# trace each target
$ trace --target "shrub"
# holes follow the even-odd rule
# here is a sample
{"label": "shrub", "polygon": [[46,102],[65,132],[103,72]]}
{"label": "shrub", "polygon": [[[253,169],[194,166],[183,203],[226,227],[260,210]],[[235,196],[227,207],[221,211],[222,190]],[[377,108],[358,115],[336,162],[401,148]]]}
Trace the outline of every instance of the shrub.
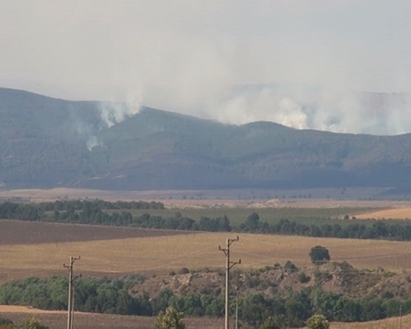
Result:
{"label": "shrub", "polygon": [[158,316],[157,321],[156,328],[159,329],[184,329],[186,325],[182,322],[183,314],[179,312],[175,309],[172,307],[168,307],[165,312],[160,312]]}
{"label": "shrub", "polygon": [[190,273],[190,271],[187,267],[183,267],[179,272],[179,274],[186,274]]}
{"label": "shrub", "polygon": [[297,271],[298,271],[298,269],[292,262],[288,260],[285,264],[284,267],[284,271],[287,273],[293,273]]}
{"label": "shrub", "polygon": [[305,284],[303,283],[308,283],[311,279],[311,277],[306,275],[305,272],[303,272],[299,274],[298,278],[299,282]]}
{"label": "shrub", "polygon": [[329,327],[329,322],[324,315],[318,314],[314,314],[314,315],[310,317],[307,321],[307,328],[310,329],[328,329]]}
{"label": "shrub", "polygon": [[309,254],[310,257],[313,264],[318,265],[320,265],[330,261],[330,257],[328,249],[324,247],[320,246],[316,246],[312,248]]}

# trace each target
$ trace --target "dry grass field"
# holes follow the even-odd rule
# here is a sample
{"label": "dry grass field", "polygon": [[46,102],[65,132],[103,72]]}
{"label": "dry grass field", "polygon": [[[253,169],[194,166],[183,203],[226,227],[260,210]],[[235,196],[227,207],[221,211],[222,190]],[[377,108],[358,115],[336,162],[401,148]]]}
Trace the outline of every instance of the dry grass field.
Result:
{"label": "dry grass field", "polygon": [[[6,249],[10,246],[20,245],[33,246],[37,244],[46,244],[45,256],[46,258],[55,250],[59,250],[62,243],[70,243],[82,241],[93,241],[98,240],[103,246],[105,241],[113,239],[120,240],[128,238],[148,237],[174,235],[183,235],[188,233],[186,232],[171,230],[154,230],[135,228],[128,228],[101,226],[50,223],[0,220],[0,246],[5,246]],[[37,267],[25,266],[26,267],[16,266],[12,268],[3,264],[8,264],[13,257],[9,255],[9,259],[3,259],[0,268],[0,283],[14,279],[21,279],[30,276],[38,276],[42,277],[54,274],[66,274],[60,264],[52,269],[43,267],[40,262]],[[113,274],[112,270],[108,268],[106,273],[103,269],[97,273],[84,271],[83,275],[120,275],[121,273]],[[67,262],[67,257],[58,263]],[[37,259],[31,260],[35,263]]]}
{"label": "dry grass field", "polygon": [[406,329],[411,328],[411,315],[401,317],[401,328],[400,326],[400,319],[397,317],[385,319],[377,321],[362,322],[354,323],[332,323],[330,327],[332,329],[395,329],[400,328]]}
{"label": "dry grass field", "polygon": [[[93,275],[120,274],[135,272],[164,273],[184,267],[195,269],[207,267],[221,269],[224,265],[224,256],[218,249],[219,245],[224,245],[226,238],[236,236],[232,233],[204,233],[151,236],[152,231],[146,230],[147,236],[106,240],[62,242],[44,239],[45,243],[27,244],[0,244],[0,280],[22,273],[18,277],[30,275],[32,273],[65,273],[61,265],[71,257],[81,255],[81,260],[76,263],[76,271]],[[382,267],[393,270],[411,270],[411,242],[405,242],[304,237],[298,236],[283,236],[248,234],[240,234],[240,241],[232,246],[232,259],[242,258],[242,268],[255,268],[291,260],[298,266],[310,265],[310,260],[308,254],[311,247],[318,245],[327,246],[334,261],[346,261],[358,267],[369,268]],[[79,232],[87,227],[77,226]]]}
{"label": "dry grass field", "polygon": [[411,207],[401,207],[397,208],[394,208],[376,211],[369,212],[357,215],[356,216],[357,219],[367,219],[371,218],[378,219],[411,219]]}
{"label": "dry grass field", "polygon": [[[75,312],[75,323],[77,327],[84,329],[110,329],[114,328],[123,329],[153,329],[155,322],[155,317],[125,316],[117,315]],[[33,316],[52,329],[64,328],[66,324],[66,312],[60,311],[47,311],[24,307],[25,306],[16,306],[0,305],[0,313],[2,317],[6,317],[17,323],[21,323]],[[330,329],[384,329],[399,328],[399,317],[375,321],[356,323],[331,323]],[[184,321],[187,329],[195,329],[199,328],[206,329],[211,329],[224,328],[223,319],[207,318],[185,318]],[[411,328],[411,314],[401,318],[402,328]]]}
{"label": "dry grass field", "polygon": [[[74,323],[75,327],[83,329],[137,329],[152,329],[155,325],[155,317],[127,316],[108,314],[86,313],[76,312],[74,318]],[[40,320],[43,324],[48,326],[52,329],[60,329],[66,327],[66,312],[58,311],[47,311],[29,308],[22,306],[16,306],[0,305],[0,312],[1,316],[11,319],[16,324],[22,323],[29,318],[34,317]],[[199,328],[206,329],[214,329],[223,327],[223,319],[195,318],[187,318],[183,320],[187,329],[195,329]]]}

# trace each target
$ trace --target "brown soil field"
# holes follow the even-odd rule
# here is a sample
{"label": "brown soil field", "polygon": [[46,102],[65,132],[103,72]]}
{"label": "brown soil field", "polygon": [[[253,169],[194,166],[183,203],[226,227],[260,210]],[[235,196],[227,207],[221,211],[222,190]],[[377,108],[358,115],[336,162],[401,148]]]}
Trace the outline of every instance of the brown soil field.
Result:
{"label": "brown soil field", "polygon": [[[224,256],[218,249],[219,245],[224,245],[226,238],[236,236],[228,233],[198,233],[194,234],[159,236],[97,241],[89,241],[46,243],[29,245],[25,244],[15,245],[0,245],[0,277],[9,277],[19,273],[27,275],[31,273],[64,273],[62,264],[68,261],[70,256],[81,256],[81,260],[76,263],[76,272],[99,276],[109,273],[116,275],[135,272],[167,273],[171,270],[178,270],[185,266],[191,269],[200,269],[205,267],[216,268],[224,268]],[[325,238],[247,234],[240,234],[240,241],[232,245],[232,254],[233,260],[242,258],[242,268],[257,268],[284,262],[291,260],[298,266],[310,266],[309,251],[313,246],[320,245],[328,247],[333,261],[346,261],[355,266],[362,268],[376,268],[381,267],[396,271],[411,270],[411,242]]]}
{"label": "brown soil field", "polygon": [[0,245],[25,244],[54,243],[82,241],[105,240],[131,238],[161,236],[187,234],[187,232],[172,230],[157,230],[138,228],[119,227],[94,225],[66,224],[38,222],[17,221],[9,220],[0,220]]}
{"label": "brown soil field", "polygon": [[[122,329],[152,329],[155,325],[155,317],[126,316],[107,314],[89,313],[75,312],[73,326],[83,329],[111,329],[115,328]],[[22,306],[16,306],[0,305],[0,312],[2,317],[8,318],[17,324],[22,323],[33,316],[40,320],[42,324],[50,327],[50,329],[58,329],[65,328],[67,321],[66,312],[60,311],[47,311],[29,308]],[[183,320],[187,329],[195,329],[199,328],[208,329],[222,328],[224,319],[196,318],[187,318]]]}
{"label": "brown soil field", "polygon": [[378,219],[411,219],[411,207],[400,207],[398,208],[394,208],[370,212],[357,215],[356,216],[357,219],[367,219],[371,218]]}
{"label": "brown soil field", "polygon": [[[72,224],[66,224],[35,222],[4,220],[0,220],[0,246],[25,245],[29,245],[44,244],[48,245],[52,244],[51,250],[55,248],[59,249],[59,244],[80,241],[100,241],[105,240],[149,237],[187,234],[187,232],[172,230],[155,230],[136,228],[126,228],[105,226]],[[6,281],[14,279],[22,279],[31,276],[45,277],[56,274],[66,274],[63,268],[57,267],[51,270],[43,268],[41,266],[34,268],[27,267],[25,268],[0,268],[0,284]],[[83,275],[94,275],[117,276],[130,272],[123,273],[119,272],[114,274],[109,268],[107,271],[101,270],[97,274],[93,271],[83,271]],[[68,260],[64,258],[63,262]]]}

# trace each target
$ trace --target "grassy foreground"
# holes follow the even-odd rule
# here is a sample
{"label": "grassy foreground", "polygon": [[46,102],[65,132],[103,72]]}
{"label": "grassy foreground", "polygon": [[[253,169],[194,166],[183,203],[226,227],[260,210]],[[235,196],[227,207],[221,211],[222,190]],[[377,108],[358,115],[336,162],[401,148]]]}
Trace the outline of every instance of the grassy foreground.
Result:
{"label": "grassy foreground", "polygon": [[[140,328],[141,329],[152,329],[155,322],[155,317],[126,316],[106,314],[80,313],[78,311],[75,315],[75,323],[79,328],[86,329],[109,329],[113,328],[128,329]],[[33,315],[51,328],[61,328],[65,326],[66,322],[66,313],[61,311],[47,311],[32,309],[22,306],[12,306],[0,305],[0,311],[2,316],[10,319],[17,323],[22,322]],[[399,317],[360,323],[331,323],[330,329],[378,329],[399,328]],[[223,319],[197,318],[188,318],[184,320],[187,329],[195,328],[210,329],[223,328]],[[411,314],[401,318],[402,328],[411,328]]]}
{"label": "grassy foreground", "polygon": [[[88,313],[76,312],[74,318],[74,323],[75,327],[83,329],[114,329],[150,329],[154,328],[156,319],[155,317],[129,316],[108,314]],[[31,317],[35,317],[40,320],[42,324],[49,326],[51,329],[66,328],[67,316],[65,311],[47,311],[29,308],[22,306],[18,306],[0,305],[0,310],[1,316],[10,319],[16,324],[21,323]],[[195,329],[199,328],[206,329],[211,329],[222,328],[224,319],[196,318],[187,318],[183,320],[186,325],[186,329]]]}
{"label": "grassy foreground", "polygon": [[[403,329],[407,328],[411,328],[411,315],[401,317],[401,321],[399,317],[388,318],[381,320],[375,321],[351,323],[332,323],[330,327],[332,329],[386,329],[403,328]],[[401,322],[401,328],[400,325],[400,320]]]}

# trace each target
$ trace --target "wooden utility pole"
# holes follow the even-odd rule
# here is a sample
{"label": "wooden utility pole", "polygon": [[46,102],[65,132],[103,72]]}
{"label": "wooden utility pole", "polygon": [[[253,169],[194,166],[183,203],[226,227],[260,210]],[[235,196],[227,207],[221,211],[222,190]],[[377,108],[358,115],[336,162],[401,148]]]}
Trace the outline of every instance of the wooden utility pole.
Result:
{"label": "wooden utility pole", "polygon": [[238,288],[237,286],[236,293],[236,301],[235,318],[235,329],[238,329],[238,309],[239,297],[239,293]]}
{"label": "wooden utility pole", "polygon": [[226,265],[225,270],[226,268],[225,293],[225,329],[229,329],[229,273],[232,267],[233,267],[237,264],[241,264],[241,260],[240,258],[238,262],[231,262],[230,259],[230,247],[233,242],[239,241],[239,236],[237,236],[236,239],[227,239],[225,248],[221,248],[221,246],[219,246],[219,250],[223,252],[224,252],[226,259]]}
{"label": "wooden utility pole", "polygon": [[73,283],[74,279],[73,274],[73,270],[74,262],[78,260],[80,260],[80,256],[78,257],[70,257],[70,261],[69,265],[63,264],[63,267],[67,268],[69,273],[69,277],[68,298],[68,308],[67,325],[67,329],[72,329],[73,327],[72,321],[73,319],[73,309],[74,311],[73,302]]}

